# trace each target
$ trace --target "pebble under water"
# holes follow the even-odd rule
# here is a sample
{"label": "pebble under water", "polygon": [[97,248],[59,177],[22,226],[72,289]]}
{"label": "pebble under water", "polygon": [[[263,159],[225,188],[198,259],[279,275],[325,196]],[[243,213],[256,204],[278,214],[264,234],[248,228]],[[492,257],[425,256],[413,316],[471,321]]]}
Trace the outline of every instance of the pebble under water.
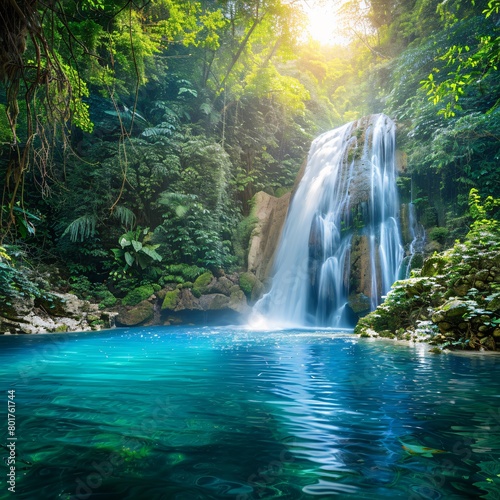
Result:
{"label": "pebble under water", "polygon": [[[18,336],[0,336],[0,378],[3,397],[0,424],[2,464],[1,498],[34,499],[166,499],[170,500],[249,499],[425,499],[498,498],[500,486],[500,357],[493,354],[429,354],[427,345],[405,346],[390,341],[362,339],[348,333],[331,330],[252,331],[243,328],[151,327],[88,333]],[[9,389],[15,394],[15,487],[14,495],[5,483],[7,457],[11,456],[7,430]]]}

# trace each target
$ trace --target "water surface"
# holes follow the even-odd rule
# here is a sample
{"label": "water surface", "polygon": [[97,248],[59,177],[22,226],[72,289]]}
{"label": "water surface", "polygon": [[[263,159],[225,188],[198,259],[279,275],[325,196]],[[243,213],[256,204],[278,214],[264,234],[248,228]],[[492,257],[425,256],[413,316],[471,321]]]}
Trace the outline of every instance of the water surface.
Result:
{"label": "water surface", "polygon": [[[500,358],[494,355],[430,355],[427,346],[407,347],[388,341],[375,341],[332,330],[252,331],[234,328],[154,327],[90,333],[0,337],[0,382],[4,411],[7,415],[7,390],[16,390],[16,499],[235,499],[409,499],[497,498],[500,485]],[[6,457],[7,417],[2,424],[2,458]],[[2,480],[0,498],[13,498]]]}

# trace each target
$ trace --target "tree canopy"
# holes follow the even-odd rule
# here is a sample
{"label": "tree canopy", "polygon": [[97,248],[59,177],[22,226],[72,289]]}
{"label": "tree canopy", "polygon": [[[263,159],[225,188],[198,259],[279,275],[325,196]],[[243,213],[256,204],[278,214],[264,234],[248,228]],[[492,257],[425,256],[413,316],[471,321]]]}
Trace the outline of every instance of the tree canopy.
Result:
{"label": "tree canopy", "polygon": [[[334,25],[345,33],[342,44],[324,46],[308,34],[304,3],[299,0],[55,0],[6,0],[0,4],[0,99],[0,175],[3,185],[0,219],[1,243],[8,253],[18,252],[34,260],[65,262],[68,276],[99,282],[149,282],[165,280],[171,266],[182,265],[205,269],[232,269],[244,264],[242,250],[248,242],[253,195],[260,190],[279,196],[291,189],[314,135],[369,113],[386,112],[398,121],[398,142],[407,155],[408,173],[421,215],[434,210],[438,219],[452,225],[466,212],[469,189],[476,186],[482,196],[493,196],[498,189],[499,122],[499,0],[469,2],[426,0],[351,0],[339,4]],[[325,0],[308,0],[309,7],[325,7]],[[431,201],[434,195],[443,202],[436,208]]]}

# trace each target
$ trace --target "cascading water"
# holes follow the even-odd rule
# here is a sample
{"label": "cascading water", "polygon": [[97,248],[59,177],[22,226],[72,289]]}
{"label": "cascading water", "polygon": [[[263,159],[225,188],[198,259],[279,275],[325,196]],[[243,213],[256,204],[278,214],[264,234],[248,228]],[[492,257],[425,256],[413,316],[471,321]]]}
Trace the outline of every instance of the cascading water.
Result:
{"label": "cascading water", "polygon": [[401,273],[401,278],[408,278],[414,265],[415,258],[419,256],[422,257],[426,240],[425,239],[425,229],[418,221],[416,210],[414,203],[410,202],[408,205],[408,226],[410,239],[411,239],[408,250],[408,255],[405,259],[402,268],[403,273]]}
{"label": "cascading water", "polygon": [[319,136],[312,144],[305,172],[291,203],[275,260],[271,290],[255,305],[254,314],[281,325],[346,327],[352,326],[357,317],[376,307],[397,277],[403,254],[398,219],[399,206],[395,178],[395,125],[387,116],[379,114],[348,124]]}

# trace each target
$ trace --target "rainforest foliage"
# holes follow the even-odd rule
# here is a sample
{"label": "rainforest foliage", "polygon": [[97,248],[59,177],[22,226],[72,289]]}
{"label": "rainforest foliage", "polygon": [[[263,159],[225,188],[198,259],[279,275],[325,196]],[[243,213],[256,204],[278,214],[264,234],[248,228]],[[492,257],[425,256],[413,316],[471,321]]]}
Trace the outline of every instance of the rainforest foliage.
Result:
{"label": "rainforest foliage", "polygon": [[[25,269],[58,269],[55,286],[111,303],[141,285],[147,287],[171,281],[193,281],[204,272],[239,268],[249,235],[251,199],[260,189],[278,196],[290,190],[314,135],[369,113],[384,112],[397,120],[399,145],[406,153],[407,184],[402,180],[403,195],[411,196],[421,215],[443,242],[466,230],[468,194],[472,187],[485,197],[498,193],[500,146],[499,0],[462,1],[412,0],[340,1],[337,16],[346,38],[340,46],[323,46],[304,34],[307,22],[302,0],[55,0],[4,0],[0,7],[0,176],[3,186],[0,216],[0,277],[4,296],[39,293],[36,281],[26,281]],[[307,3],[321,7],[323,0],[311,0]]]}

